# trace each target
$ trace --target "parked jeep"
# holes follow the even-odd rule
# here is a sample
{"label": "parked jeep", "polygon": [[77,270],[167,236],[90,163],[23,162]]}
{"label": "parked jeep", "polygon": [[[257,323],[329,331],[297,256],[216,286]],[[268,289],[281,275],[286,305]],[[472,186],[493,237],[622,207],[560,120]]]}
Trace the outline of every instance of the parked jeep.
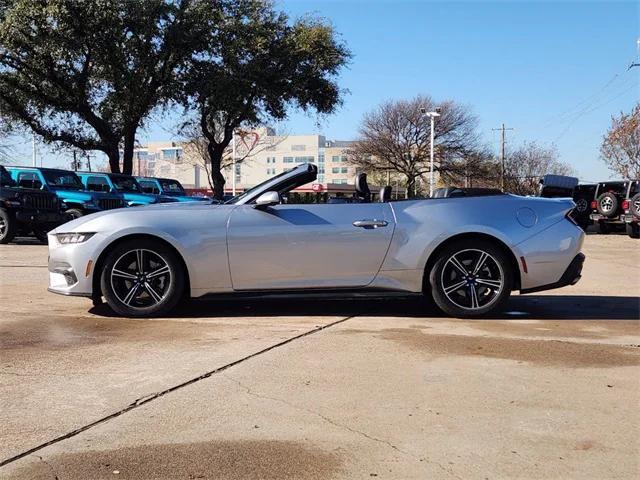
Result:
{"label": "parked jeep", "polygon": [[114,173],[92,172],[79,172],[80,179],[87,190],[95,192],[108,192],[121,196],[128,206],[140,206],[157,203],[175,202],[179,200],[165,195],[144,193],[141,186],[133,176]]}
{"label": "parked jeep", "polygon": [[40,241],[46,242],[46,236],[47,232],[68,220],[68,215],[63,211],[64,204],[60,202],[55,194],[38,190],[19,188],[5,167],[0,164],[0,244],[10,243],[16,235],[28,235],[33,232]]}
{"label": "parked jeep", "polygon": [[572,197],[576,205],[571,214],[572,217],[584,231],[592,223],[590,217],[591,210],[590,206],[595,197],[595,193],[597,186],[596,184],[580,184],[574,188]]}
{"label": "parked jeep", "polygon": [[9,167],[8,169],[13,179],[20,188],[38,189],[53,193],[68,207],[67,212],[73,219],[84,215],[110,209],[123,207],[126,205],[123,199],[119,196],[102,193],[85,191],[83,184],[75,172],[58,169],[31,167]]}
{"label": "parked jeep", "polygon": [[627,234],[632,238],[640,238],[640,180],[634,180],[629,182],[626,198],[622,203],[623,215]]}
{"label": "parked jeep", "polygon": [[169,196],[180,202],[207,201],[211,201],[209,198],[204,196],[200,197],[188,196],[179,181],[173,179],[150,177],[136,177],[136,179],[142,188],[144,193],[159,195]]}
{"label": "parked jeep", "polygon": [[627,193],[629,182],[617,181],[599,183],[596,188],[594,199],[591,203],[592,212],[589,217],[598,227],[599,232],[604,234],[609,233],[612,229],[623,228],[625,224],[624,222],[622,205]]}

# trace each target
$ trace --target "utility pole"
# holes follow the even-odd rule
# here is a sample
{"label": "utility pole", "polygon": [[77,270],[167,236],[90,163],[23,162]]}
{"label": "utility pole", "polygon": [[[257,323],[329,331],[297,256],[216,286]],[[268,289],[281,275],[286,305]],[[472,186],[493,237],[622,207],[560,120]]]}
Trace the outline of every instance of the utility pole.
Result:
{"label": "utility pole", "polygon": [[78,168],[77,157],[76,151],[74,149],[73,154],[73,170],[76,171],[77,171]]}
{"label": "utility pole", "polygon": [[32,134],[32,166],[35,167],[37,166],[37,162],[36,143],[36,139],[35,134]]}
{"label": "utility pole", "polygon": [[493,131],[501,131],[501,190],[505,191],[504,190],[505,186],[505,165],[506,155],[505,151],[506,139],[506,130],[514,130],[514,128],[507,128],[503,122],[501,128],[493,129]]}

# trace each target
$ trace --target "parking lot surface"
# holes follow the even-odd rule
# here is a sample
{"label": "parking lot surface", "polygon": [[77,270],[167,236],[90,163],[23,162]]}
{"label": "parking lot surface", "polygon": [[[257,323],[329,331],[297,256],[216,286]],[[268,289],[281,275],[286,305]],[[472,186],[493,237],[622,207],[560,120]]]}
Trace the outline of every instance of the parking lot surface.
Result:
{"label": "parking lot surface", "polygon": [[467,321],[446,318],[417,300],[253,300],[190,302],[169,318],[131,320],[114,317],[106,307],[93,307],[87,299],[67,298],[47,293],[47,248],[27,241],[0,247],[0,463],[0,477],[20,479],[138,479],[142,478],[283,479],[356,478],[426,479],[567,478],[631,479],[640,477],[640,242],[621,235],[588,235],[584,249],[587,259],[579,285],[533,295],[512,297],[507,312],[496,318]]}

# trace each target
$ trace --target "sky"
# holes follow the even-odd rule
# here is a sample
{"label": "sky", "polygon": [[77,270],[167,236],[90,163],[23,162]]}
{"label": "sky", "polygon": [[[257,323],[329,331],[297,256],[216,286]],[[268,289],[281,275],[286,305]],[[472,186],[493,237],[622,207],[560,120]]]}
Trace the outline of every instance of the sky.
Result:
{"label": "sky", "polygon": [[[278,129],[291,134],[319,133],[336,140],[356,139],[362,116],[385,100],[410,98],[418,94],[431,95],[436,101],[450,99],[470,106],[480,122],[480,133],[495,152],[499,151],[499,132],[492,130],[504,124],[515,130],[507,132],[507,146],[516,147],[526,141],[535,141],[545,146],[556,145],[560,159],[572,165],[582,181],[597,181],[614,177],[599,157],[599,148],[612,116],[628,110],[640,99],[640,66],[627,70],[632,61],[640,63],[637,42],[640,37],[640,2],[477,1],[457,2],[370,0],[276,0],[276,5],[294,17],[311,14],[329,19],[354,56],[339,77],[339,85],[346,90],[344,104],[332,116],[321,118],[295,111]],[[170,117],[151,123],[139,136],[140,141],[172,139]],[[60,164],[60,158],[41,148],[45,164]],[[25,159],[30,160],[30,143],[19,148]]]}

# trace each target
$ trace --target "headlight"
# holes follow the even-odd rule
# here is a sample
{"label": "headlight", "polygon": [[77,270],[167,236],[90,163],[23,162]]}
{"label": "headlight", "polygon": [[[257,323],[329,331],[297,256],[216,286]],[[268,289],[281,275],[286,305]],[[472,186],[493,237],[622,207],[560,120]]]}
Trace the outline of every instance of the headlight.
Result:
{"label": "headlight", "polygon": [[17,207],[21,205],[21,204],[20,200],[15,199],[13,200],[5,200],[4,204],[5,203],[8,206],[13,207]]}
{"label": "headlight", "polygon": [[56,235],[57,239],[60,244],[73,244],[82,243],[86,241],[96,233],[60,233]]}

